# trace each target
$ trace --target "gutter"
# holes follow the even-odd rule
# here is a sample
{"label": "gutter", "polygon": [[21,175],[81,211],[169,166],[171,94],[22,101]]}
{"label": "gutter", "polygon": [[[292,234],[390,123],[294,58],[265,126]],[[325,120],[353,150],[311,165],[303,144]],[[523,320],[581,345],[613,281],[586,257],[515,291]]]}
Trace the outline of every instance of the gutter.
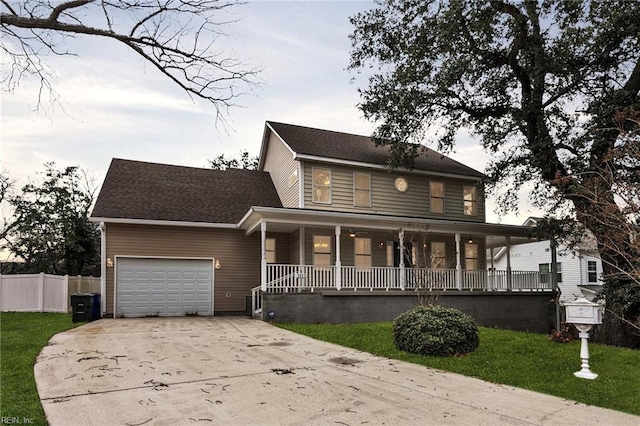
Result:
{"label": "gutter", "polygon": [[101,221],[100,223],[101,239],[101,276],[100,287],[101,295],[100,299],[101,307],[101,317],[106,313],[106,252],[106,227],[105,223]]}

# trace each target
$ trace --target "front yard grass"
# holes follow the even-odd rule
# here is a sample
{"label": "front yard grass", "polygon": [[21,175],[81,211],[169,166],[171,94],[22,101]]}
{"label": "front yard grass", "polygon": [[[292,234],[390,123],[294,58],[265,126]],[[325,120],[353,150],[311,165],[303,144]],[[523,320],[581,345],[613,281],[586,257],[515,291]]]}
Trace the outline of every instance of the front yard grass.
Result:
{"label": "front yard grass", "polygon": [[4,312],[0,315],[0,418],[18,418],[22,424],[28,421],[35,425],[45,425],[46,421],[37,391],[34,375],[34,365],[37,355],[53,335],[83,324],[73,323],[69,314],[44,313],[28,313]]}
{"label": "front yard grass", "polygon": [[640,415],[640,351],[594,344],[589,344],[591,371],[600,375],[595,381],[576,378],[572,373],[580,369],[580,344],[578,340],[563,344],[550,341],[546,335],[480,327],[480,345],[476,351],[465,356],[445,358],[412,354],[396,349],[393,340],[392,323],[371,323],[367,324],[312,325],[308,324],[275,324],[280,327],[315,338],[388,358],[400,360],[474,377],[491,382],[509,385],[619,411]]}

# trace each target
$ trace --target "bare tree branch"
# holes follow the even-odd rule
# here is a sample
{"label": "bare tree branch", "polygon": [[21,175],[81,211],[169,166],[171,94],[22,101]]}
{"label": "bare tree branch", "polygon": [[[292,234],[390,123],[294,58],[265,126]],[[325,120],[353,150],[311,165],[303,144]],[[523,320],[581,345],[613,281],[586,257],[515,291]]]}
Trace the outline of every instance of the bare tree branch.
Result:
{"label": "bare tree branch", "polygon": [[[114,40],[125,45],[148,62],[188,94],[213,103],[219,118],[222,111],[234,105],[232,101],[257,85],[256,77],[261,69],[247,66],[220,48],[221,27],[236,20],[228,18],[227,8],[241,4],[236,0],[131,0],[127,1],[93,0],[76,0],[63,2],[54,7],[46,0],[27,0],[13,8],[4,0],[0,4],[6,11],[0,12],[0,49],[10,60],[3,65],[2,82],[6,91],[14,91],[21,79],[31,75],[39,79],[41,90],[52,90],[53,72],[48,69],[43,59],[47,54],[66,55],[73,53],[59,47],[64,45],[65,37],[77,35],[98,37]],[[95,17],[104,17],[102,26]]]}

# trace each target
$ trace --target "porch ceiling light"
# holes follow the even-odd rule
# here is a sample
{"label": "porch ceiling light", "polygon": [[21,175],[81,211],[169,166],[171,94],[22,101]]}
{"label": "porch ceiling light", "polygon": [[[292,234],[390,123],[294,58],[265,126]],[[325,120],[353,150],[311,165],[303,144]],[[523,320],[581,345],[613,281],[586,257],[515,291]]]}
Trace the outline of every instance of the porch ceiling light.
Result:
{"label": "porch ceiling light", "polygon": [[356,237],[356,234],[354,230],[352,229],[350,229],[349,232],[349,236],[352,238]]}
{"label": "porch ceiling light", "polygon": [[472,243],[474,242],[472,237],[469,237],[468,239],[468,243],[470,244],[474,244]]}

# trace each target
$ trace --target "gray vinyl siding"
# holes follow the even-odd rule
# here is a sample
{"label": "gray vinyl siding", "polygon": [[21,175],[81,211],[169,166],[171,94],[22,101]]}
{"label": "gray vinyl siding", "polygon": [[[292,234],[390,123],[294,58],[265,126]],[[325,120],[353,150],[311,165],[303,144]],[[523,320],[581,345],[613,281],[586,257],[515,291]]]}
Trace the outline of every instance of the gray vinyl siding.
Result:
{"label": "gray vinyl siding", "polygon": [[[472,216],[463,215],[463,206],[462,189],[463,185],[473,185],[477,181],[471,180],[435,177],[406,173],[390,172],[361,168],[331,165],[312,162],[304,162],[304,186],[305,208],[311,209],[365,213],[427,218],[485,222],[485,212],[482,188],[478,188],[478,216]],[[331,204],[313,203],[312,198],[312,171],[314,167],[330,169],[332,182],[331,187]],[[371,174],[371,207],[354,207],[353,172]],[[445,214],[434,214],[430,213],[429,184],[431,180],[445,183]],[[394,180],[400,176],[405,177],[409,183],[409,189],[404,193],[398,192],[394,187]]]}
{"label": "gray vinyl siding", "polygon": [[277,233],[267,232],[266,238],[275,238],[276,242],[276,264],[287,264],[291,257],[291,243],[290,234],[282,233]]}
{"label": "gray vinyl siding", "polygon": [[284,263],[288,263],[296,265],[301,263],[300,260],[300,229],[290,234],[290,259]]}
{"label": "gray vinyl siding", "polygon": [[[250,296],[252,288],[260,285],[260,233],[247,236],[240,230],[118,224],[106,223],[106,256],[112,259],[118,256],[184,258],[214,258],[220,262],[221,268],[214,270],[214,312],[246,312],[246,297]],[[276,254],[278,261],[284,261],[290,257],[289,234],[280,234],[268,233],[268,237],[276,237]],[[114,267],[106,270],[106,311],[113,314],[114,304]]]}
{"label": "gray vinyl siding", "polygon": [[293,159],[293,155],[279,138],[275,134],[270,133],[267,152],[265,156],[264,171],[269,172],[274,185],[284,207],[288,207],[295,208],[299,207],[299,195],[300,175],[294,184],[290,185],[289,180],[290,176],[299,168],[299,162]]}

